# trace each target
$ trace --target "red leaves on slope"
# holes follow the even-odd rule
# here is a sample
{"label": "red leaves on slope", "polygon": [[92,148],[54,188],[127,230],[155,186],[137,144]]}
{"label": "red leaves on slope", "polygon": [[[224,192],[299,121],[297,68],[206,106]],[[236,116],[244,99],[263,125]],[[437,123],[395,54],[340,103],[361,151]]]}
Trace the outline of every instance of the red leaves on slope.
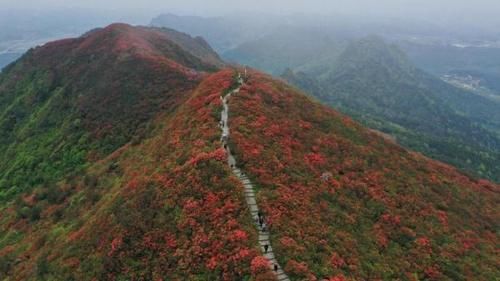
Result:
{"label": "red leaves on slope", "polygon": [[248,236],[246,232],[242,230],[237,229],[236,231],[235,229],[230,237],[230,240],[233,241],[246,241],[248,238]]}
{"label": "red leaves on slope", "polygon": [[346,265],[346,263],[344,259],[340,257],[338,253],[334,252],[331,257],[330,260],[332,267],[336,269],[340,268]]}
{"label": "red leaves on slope", "polygon": [[227,154],[224,148],[218,148],[218,149],[212,152],[207,153],[203,152],[193,157],[188,161],[189,165],[197,165],[198,163],[212,159],[214,160],[224,162],[227,158]]}
{"label": "red leaves on slope", "polygon": [[[494,221],[493,201],[478,193],[487,193],[493,198],[491,192],[499,187],[487,182],[473,180],[452,168],[407,151],[377,135],[371,133],[349,118],[311,102],[286,86],[260,73],[251,72],[249,79],[238,95],[231,100],[232,124],[232,137],[235,153],[241,160],[243,170],[249,174],[259,188],[257,197],[275,235],[273,243],[274,250],[286,260],[304,261],[310,270],[315,270],[344,279],[332,273],[348,269],[353,278],[363,280],[382,276],[384,271],[401,272],[400,278],[408,272],[417,273],[418,278],[425,278],[424,266],[415,266],[425,258],[427,265],[439,256],[446,256],[447,262],[465,265],[478,253],[473,245],[473,239],[458,239],[455,234],[463,231],[465,224],[456,224],[461,220],[481,238],[476,241],[492,243],[497,240],[491,232],[479,230],[478,226]],[[367,272],[360,270],[363,258],[388,249],[383,260]],[[488,218],[481,221],[460,217],[460,210]],[[437,236],[454,242],[444,246],[434,242]],[[467,258],[462,257],[464,247],[475,252]],[[471,278],[470,272],[462,271],[463,278]],[[493,252],[488,250],[489,263]]]}
{"label": "red leaves on slope", "polygon": [[347,281],[347,279],[342,275],[336,275],[338,276],[331,277],[327,280],[330,281]]}
{"label": "red leaves on slope", "polygon": [[325,158],[322,154],[318,153],[309,153],[304,156],[305,161],[311,165],[315,166],[319,165],[323,165],[326,163],[326,159]]}
{"label": "red leaves on slope", "polygon": [[285,271],[289,273],[290,275],[300,277],[305,277],[309,274],[309,270],[307,264],[304,262],[298,262],[294,260],[289,260],[286,265],[285,267]]}
{"label": "red leaves on slope", "polygon": [[258,275],[259,273],[263,273],[267,271],[269,271],[269,262],[266,257],[261,256],[257,256],[253,258],[251,262],[251,271],[253,275]]}
{"label": "red leaves on slope", "polygon": [[111,243],[111,248],[109,252],[108,251],[108,256],[112,256],[121,246],[123,243],[123,238],[122,236],[118,236],[113,239]]}

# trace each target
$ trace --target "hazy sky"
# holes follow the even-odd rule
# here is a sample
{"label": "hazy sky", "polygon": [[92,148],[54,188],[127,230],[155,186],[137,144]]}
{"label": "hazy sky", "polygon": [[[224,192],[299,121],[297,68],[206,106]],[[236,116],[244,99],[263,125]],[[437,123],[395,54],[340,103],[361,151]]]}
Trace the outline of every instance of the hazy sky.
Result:
{"label": "hazy sky", "polygon": [[337,13],[361,15],[379,15],[404,18],[431,20],[437,21],[451,19],[458,21],[472,22],[477,21],[494,22],[500,19],[500,0],[494,0],[250,0],[246,1],[238,0],[0,0],[0,11],[15,8],[36,8],[40,9],[59,8],[77,8],[102,9],[128,12],[132,11],[145,16],[152,16],[167,12],[189,15],[224,15],[234,12],[265,12],[273,14],[308,13],[319,13],[324,14]]}

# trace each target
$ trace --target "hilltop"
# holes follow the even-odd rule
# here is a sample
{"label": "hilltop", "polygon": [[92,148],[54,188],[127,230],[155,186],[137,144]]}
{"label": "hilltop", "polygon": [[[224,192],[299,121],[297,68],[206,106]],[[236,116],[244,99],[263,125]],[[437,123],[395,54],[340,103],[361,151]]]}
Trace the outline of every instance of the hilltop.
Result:
{"label": "hilltop", "polygon": [[150,123],[158,113],[171,112],[182,103],[207,72],[215,71],[222,63],[206,43],[169,30],[134,27],[122,24],[115,24],[102,29],[94,30],[79,38],[56,41],[31,50],[18,61],[8,67],[0,77],[0,148],[4,153],[0,166],[0,199],[12,198],[12,194],[40,185],[53,184],[65,176],[85,167],[87,163],[101,159],[133,139],[139,140],[148,133]]}

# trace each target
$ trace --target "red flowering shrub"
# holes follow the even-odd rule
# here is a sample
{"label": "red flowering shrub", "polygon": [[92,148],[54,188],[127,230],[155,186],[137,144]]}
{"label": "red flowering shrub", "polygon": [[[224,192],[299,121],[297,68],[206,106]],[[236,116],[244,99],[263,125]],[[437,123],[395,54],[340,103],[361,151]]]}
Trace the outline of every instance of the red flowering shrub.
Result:
{"label": "red flowering shrub", "polygon": [[261,256],[257,256],[253,258],[251,262],[251,271],[253,275],[259,275],[257,274],[263,273],[270,270],[270,267],[269,262],[266,257]]}
{"label": "red flowering shrub", "polygon": [[430,241],[429,239],[425,237],[422,237],[415,240],[415,241],[419,246],[426,247],[430,246]]}
{"label": "red flowering shrub", "polygon": [[332,257],[331,258],[331,264],[333,267],[333,268],[337,269],[344,266],[346,264],[344,260],[344,259],[341,258],[337,253],[333,253]]}
{"label": "red flowering shrub", "polygon": [[243,240],[243,241],[248,239],[248,236],[246,232],[242,230],[237,230],[233,231],[232,239],[236,241]]}
{"label": "red flowering shrub", "polygon": [[347,281],[347,279],[342,275],[336,275],[338,276],[331,277],[327,280],[330,281]]}
{"label": "red flowering shrub", "polygon": [[324,156],[319,153],[310,153],[305,155],[305,160],[312,165],[322,165],[326,163],[326,158],[325,160]]}
{"label": "red flowering shrub", "polygon": [[305,277],[308,275],[309,271],[307,264],[303,262],[298,262],[293,260],[289,260],[291,261],[288,261],[285,267],[285,271],[289,273],[293,276],[301,277]]}

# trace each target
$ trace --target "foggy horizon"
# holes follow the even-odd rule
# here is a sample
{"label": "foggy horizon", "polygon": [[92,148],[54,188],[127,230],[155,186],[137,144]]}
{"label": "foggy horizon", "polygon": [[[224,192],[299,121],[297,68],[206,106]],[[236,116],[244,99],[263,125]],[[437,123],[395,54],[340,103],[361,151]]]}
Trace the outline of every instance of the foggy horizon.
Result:
{"label": "foggy horizon", "polygon": [[52,10],[67,9],[75,9],[84,12],[93,12],[122,16],[123,21],[129,21],[135,24],[148,24],[150,19],[160,14],[170,13],[178,15],[211,16],[223,16],[243,14],[291,15],[297,14],[331,16],[338,15],[374,19],[402,19],[412,21],[420,21],[433,23],[452,24],[493,27],[500,22],[500,3],[492,0],[482,0],[471,3],[467,1],[440,0],[426,3],[416,0],[384,0],[380,1],[364,0],[359,0],[355,2],[344,0],[327,1],[323,0],[301,1],[291,0],[293,1],[275,0],[267,1],[259,0],[250,2],[244,1],[230,2],[219,0],[212,1],[208,4],[195,0],[187,0],[183,1],[177,0],[164,1],[156,0],[145,0],[138,3],[130,0],[124,1],[113,0],[104,2],[95,0],[85,1],[80,0],[68,2],[61,0],[42,0],[38,1],[26,0],[17,1],[11,0],[6,0],[1,9],[5,11],[19,9],[34,10],[43,12]]}

